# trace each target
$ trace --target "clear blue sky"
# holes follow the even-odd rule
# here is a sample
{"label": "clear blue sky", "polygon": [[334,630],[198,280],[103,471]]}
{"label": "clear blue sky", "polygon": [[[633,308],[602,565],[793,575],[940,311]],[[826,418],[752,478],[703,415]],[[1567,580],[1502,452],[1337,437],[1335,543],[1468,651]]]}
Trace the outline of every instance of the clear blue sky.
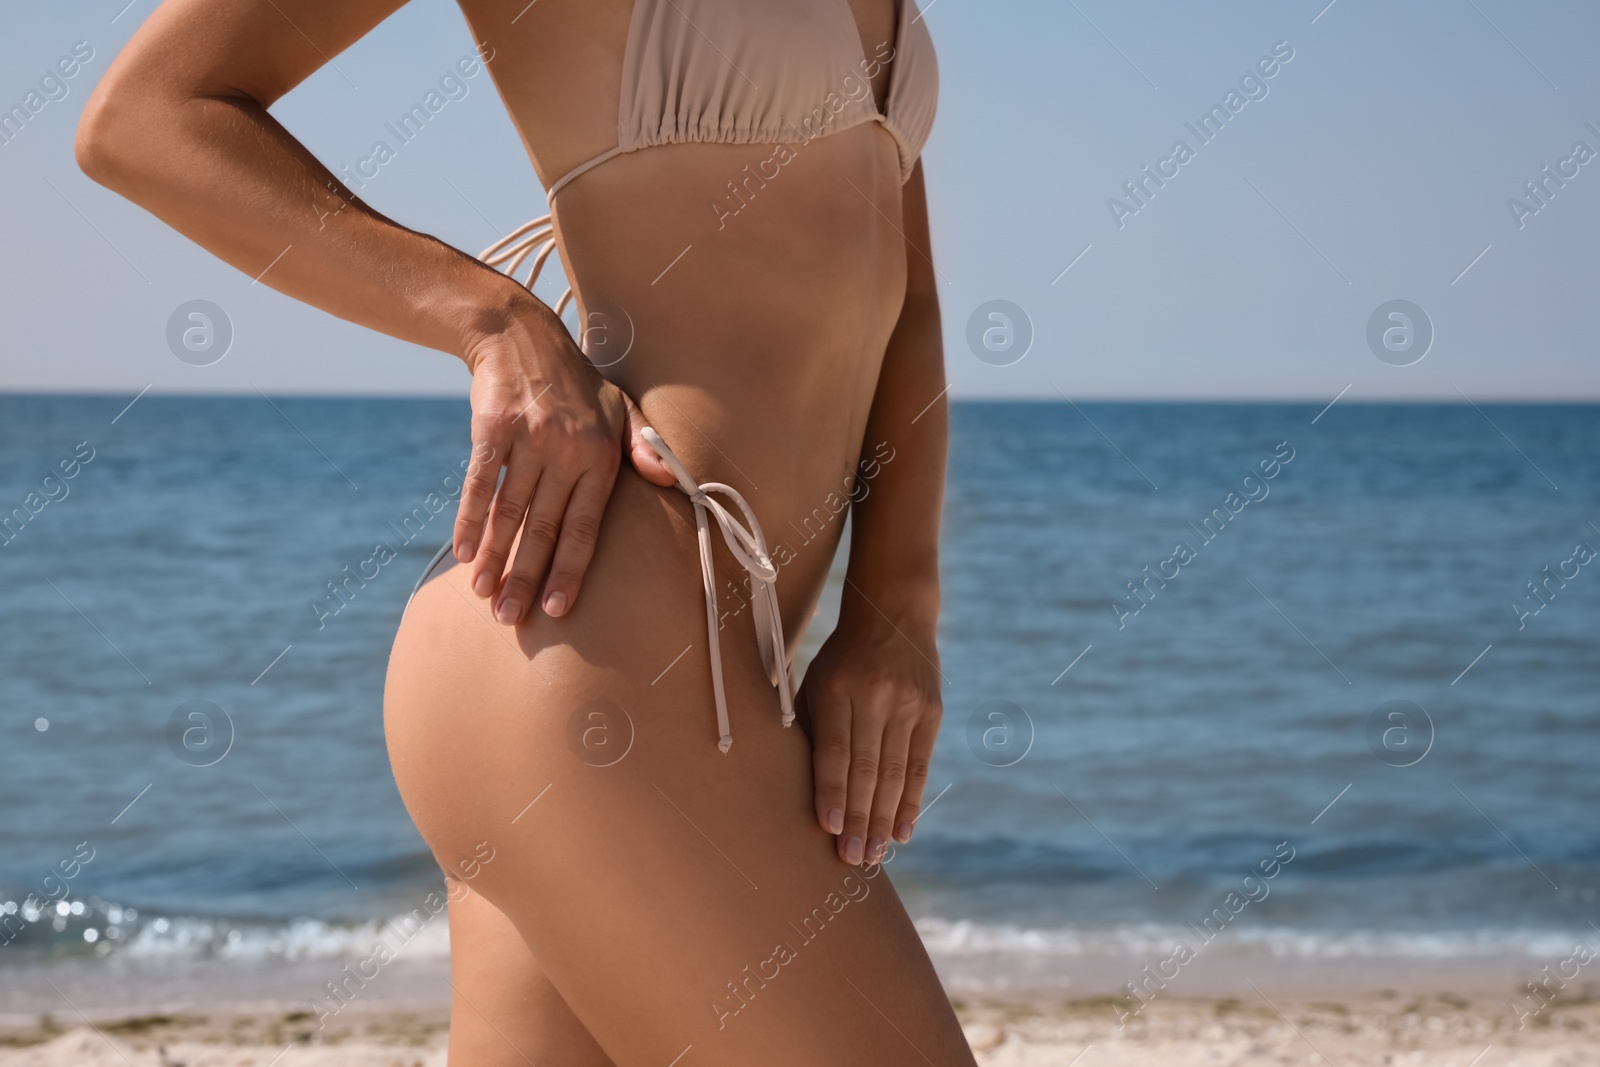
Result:
{"label": "clear blue sky", "polygon": [[[1119,3],[1114,0],[935,0],[925,13],[942,65],[941,111],[926,153],[953,395],[1097,398],[1308,398],[1434,397],[1600,399],[1595,282],[1600,273],[1600,158],[1581,166],[1520,228],[1507,201],[1560,164],[1580,139],[1600,153],[1599,63],[1600,5],[1497,0]],[[239,274],[77,172],[70,155],[72,131],[87,93],[155,0],[79,0],[17,7],[0,42],[0,106],[16,103],[81,40],[95,55],[0,151],[6,239],[0,249],[5,326],[0,335],[0,389],[188,392],[464,393],[467,374],[448,358],[373,334],[292,302]],[[472,252],[541,210],[542,195],[497,96],[480,74],[361,193],[382,212]],[[472,46],[457,8],[443,0],[416,0],[279,104],[274,113],[326,163],[352,164]],[[187,366],[167,350],[166,321],[178,304],[200,297],[225,307],[238,331],[231,353],[211,367]],[[988,299],[1009,299],[1029,314],[1036,340],[1020,363],[995,367],[973,356],[966,341],[968,315]],[[1420,304],[1436,331],[1427,357],[1408,367],[1379,361],[1366,341],[1372,311],[1393,298]],[[1294,51],[1206,144],[1189,129],[1281,41]],[[1121,191],[1146,166],[1177,171],[1140,207]],[[1194,158],[1162,164],[1182,138]],[[1114,219],[1110,197],[1138,210]]]}

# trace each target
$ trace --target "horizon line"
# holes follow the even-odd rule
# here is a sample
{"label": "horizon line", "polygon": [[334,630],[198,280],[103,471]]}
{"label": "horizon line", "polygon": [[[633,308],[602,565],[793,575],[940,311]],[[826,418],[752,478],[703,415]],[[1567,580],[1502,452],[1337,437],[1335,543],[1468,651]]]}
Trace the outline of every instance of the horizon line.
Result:
{"label": "horizon line", "polygon": [[[948,396],[951,403],[1030,403],[1063,405],[1072,403],[1149,404],[1329,405],[1328,397],[1297,394],[1273,395],[1215,395],[1199,396],[1171,395],[1082,394],[1071,398],[1059,394],[973,394]],[[466,401],[468,393],[422,392],[383,392],[253,391],[161,390],[147,385],[140,397],[211,399],[248,399],[265,395],[293,399],[427,401]],[[1476,403],[1499,405],[1575,406],[1600,405],[1600,394],[1589,396],[1506,395],[1469,398],[1459,393],[1455,396],[1423,394],[1360,398],[1341,395],[1335,399],[1339,405],[1409,405],[1466,406]],[[25,388],[0,388],[0,398],[125,398],[140,390]]]}

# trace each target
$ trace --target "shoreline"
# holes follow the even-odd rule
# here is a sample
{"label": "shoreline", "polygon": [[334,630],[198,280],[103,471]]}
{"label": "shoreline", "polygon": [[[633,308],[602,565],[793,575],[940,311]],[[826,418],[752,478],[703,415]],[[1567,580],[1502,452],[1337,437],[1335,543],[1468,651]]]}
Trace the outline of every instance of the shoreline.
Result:
{"label": "shoreline", "polygon": [[[1233,951],[1199,955],[1173,975],[1159,968],[1161,954],[1032,955],[1016,952],[933,952],[929,953],[951,999],[1022,1001],[1049,999],[1117,1001],[1132,1007],[1174,999],[1211,1000],[1254,996],[1259,987],[1291,999],[1359,998],[1388,992],[1400,997],[1445,994],[1473,1001],[1528,999],[1526,984],[1561,961],[1523,954],[1434,956],[1365,955],[1305,956]],[[395,959],[366,982],[354,976],[355,956],[339,955],[308,959],[235,960],[211,958],[77,957],[27,960],[0,968],[0,1027],[22,1017],[66,1010],[65,996],[85,1012],[137,1014],[246,1005],[252,1010],[304,1008],[327,1001],[326,985],[335,981],[355,983],[346,1009],[428,1005],[449,1002],[449,960],[443,955]],[[1561,991],[1571,996],[1584,987],[1600,990],[1600,977],[1581,969]]]}
{"label": "shoreline", "polygon": [[[1257,986],[1293,999],[1354,998],[1386,992],[1401,996],[1448,994],[1475,1002],[1528,997],[1524,984],[1561,960],[1525,955],[1398,956],[1394,955],[1304,956],[1232,951],[1198,955],[1174,976],[1157,970],[1164,954],[1031,955],[1015,952],[929,953],[951,999],[1024,1001],[1044,998],[1157,1003],[1169,999],[1209,1000],[1251,996]],[[65,1010],[64,996],[89,1013],[147,1013],[238,1005],[306,1008],[326,1000],[326,984],[349,979],[357,989],[349,1006],[384,1007],[448,1002],[448,957],[397,958],[365,982],[354,977],[355,956],[340,955],[309,959],[234,960],[210,958],[81,957],[27,960],[0,970],[0,1026],[17,1017]],[[1600,977],[1584,969],[1567,983],[1567,994],[1589,984],[1600,990]],[[1128,983],[1138,983],[1137,1000]]]}

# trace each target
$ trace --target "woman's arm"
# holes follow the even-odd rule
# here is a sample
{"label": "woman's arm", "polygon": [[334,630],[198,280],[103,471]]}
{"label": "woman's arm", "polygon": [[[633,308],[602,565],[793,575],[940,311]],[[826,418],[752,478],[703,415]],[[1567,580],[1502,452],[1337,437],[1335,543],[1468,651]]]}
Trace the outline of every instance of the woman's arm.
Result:
{"label": "woman's arm", "polygon": [[806,674],[803,690],[812,733],[817,816],[824,829],[838,836],[839,856],[849,863],[880,860],[889,838],[907,842],[918,812],[941,715],[940,681],[935,635],[939,607],[938,542],[947,445],[947,412],[940,318],[931,253],[921,162],[903,189],[902,223],[907,244],[907,288],[902,312],[886,350],[866,430],[853,500],[850,550],[839,622]]}
{"label": "woman's arm", "polygon": [[[472,370],[473,452],[454,533],[457,559],[476,560],[474,586],[482,597],[497,593],[496,616],[508,624],[524,618],[548,569],[541,599],[550,615],[564,614],[573,604],[625,446],[645,477],[669,485],[672,478],[638,433],[643,421],[630,401],[587,363],[555,314],[517,282],[442,242],[395,224],[360,201],[266,111],[270,105],[404,4],[399,0],[167,0],[135,34],[88,101],[77,134],[76,159],[89,177],[132,200],[241,271],[297,299],[392,336],[456,355]],[[510,574],[501,580],[517,528],[527,529]]]}

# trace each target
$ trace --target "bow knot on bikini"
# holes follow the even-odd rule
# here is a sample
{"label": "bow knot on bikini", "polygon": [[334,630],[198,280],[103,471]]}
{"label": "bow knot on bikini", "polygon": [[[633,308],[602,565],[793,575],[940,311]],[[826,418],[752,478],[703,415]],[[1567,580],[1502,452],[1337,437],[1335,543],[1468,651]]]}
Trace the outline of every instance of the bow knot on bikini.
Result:
{"label": "bow knot on bikini", "polygon": [[[793,696],[775,587],[777,572],[757,519],[743,496],[730,486],[717,482],[697,483],[656,431],[646,426],[641,434],[676,477],[678,485],[694,506],[707,615],[707,623],[720,750],[726,754],[732,743],[720,655],[719,618],[710,524],[714,518],[730,551],[750,577],[753,613],[758,644],[769,682],[779,691],[782,726],[789,727],[794,719]],[[745,524],[713,495],[718,493],[732,501],[745,520]]]}

